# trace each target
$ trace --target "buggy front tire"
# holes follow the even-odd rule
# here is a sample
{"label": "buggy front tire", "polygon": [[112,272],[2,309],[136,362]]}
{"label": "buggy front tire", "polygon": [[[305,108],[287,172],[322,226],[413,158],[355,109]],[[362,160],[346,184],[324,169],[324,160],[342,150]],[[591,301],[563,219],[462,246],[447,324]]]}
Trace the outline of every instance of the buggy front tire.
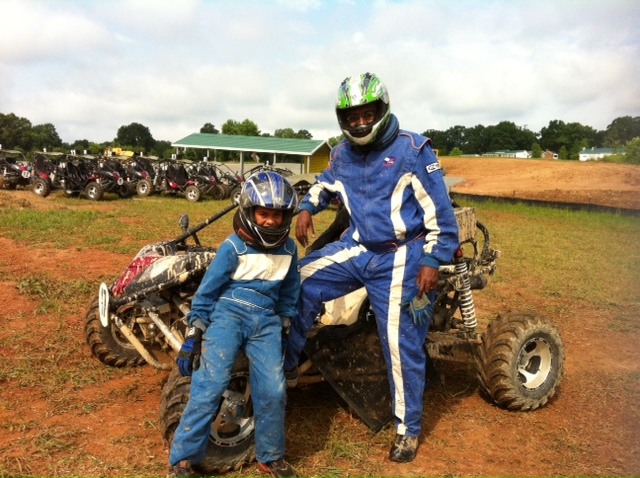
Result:
{"label": "buggy front tire", "polygon": [[85,189],[85,192],[88,198],[92,200],[99,201],[103,199],[104,195],[104,188],[97,182],[93,181],[88,184]]}
{"label": "buggy front tire", "polygon": [[137,182],[136,191],[139,196],[144,197],[149,196],[154,193],[154,188],[152,182],[147,179],[143,179]]}
{"label": "buggy front tire", "polygon": [[45,198],[50,194],[51,190],[51,184],[46,180],[42,178],[36,178],[33,182],[32,189],[35,194],[41,197]]}
{"label": "buggy front tire", "polygon": [[200,200],[201,196],[201,191],[197,186],[193,185],[188,185],[185,191],[185,196],[188,201],[193,202],[197,202]]}
{"label": "buggy front tire", "polygon": [[505,409],[521,411],[531,411],[545,405],[555,394],[562,377],[565,356],[563,343],[556,328],[539,315],[526,313],[511,313],[499,317],[490,323],[482,337],[479,353],[478,377],[482,387],[496,404]]}
{"label": "buggy front tire", "polygon": [[[238,470],[255,459],[255,450],[254,431],[255,425],[249,374],[249,363],[247,357],[240,350],[233,367],[230,381],[223,396],[220,408],[212,424],[204,459],[196,467],[208,473],[225,473],[231,470]],[[162,390],[160,408],[160,430],[166,445],[170,448],[177,427],[189,399],[191,384],[191,377],[182,377],[175,366]]]}

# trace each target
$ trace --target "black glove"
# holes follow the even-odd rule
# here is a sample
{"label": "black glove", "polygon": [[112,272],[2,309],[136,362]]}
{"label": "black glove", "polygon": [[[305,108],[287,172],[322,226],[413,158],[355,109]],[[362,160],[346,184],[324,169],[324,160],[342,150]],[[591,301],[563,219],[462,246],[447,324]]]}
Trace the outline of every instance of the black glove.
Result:
{"label": "black glove", "polygon": [[197,327],[192,326],[187,329],[186,340],[182,346],[176,360],[177,365],[181,376],[191,376],[193,371],[198,369],[200,364],[201,346],[203,331]]}

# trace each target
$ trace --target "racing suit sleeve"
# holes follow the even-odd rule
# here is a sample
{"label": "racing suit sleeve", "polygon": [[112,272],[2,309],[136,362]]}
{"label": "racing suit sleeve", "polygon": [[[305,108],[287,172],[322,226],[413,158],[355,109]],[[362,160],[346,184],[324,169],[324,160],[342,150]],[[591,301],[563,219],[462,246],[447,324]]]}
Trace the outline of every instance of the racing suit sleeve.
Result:
{"label": "racing suit sleeve", "polygon": [[288,251],[292,251],[292,260],[288,271],[282,282],[279,293],[279,299],[275,308],[275,313],[282,317],[290,317],[293,321],[297,316],[297,304],[300,293],[300,274],[298,264],[298,251],[294,241],[290,238],[285,245]]}
{"label": "racing suit sleeve", "polygon": [[192,302],[192,309],[187,318],[187,322],[189,326],[195,326],[204,330],[211,323],[210,316],[214,309],[220,293],[230,280],[233,273],[237,269],[238,259],[236,251],[230,241],[224,241],[220,247],[211,263],[200,284]]}
{"label": "racing suit sleeve", "polygon": [[454,211],[438,161],[428,142],[421,149],[417,157],[412,184],[417,199],[423,211],[423,219],[426,232],[422,265],[437,269],[441,264],[450,262],[459,244],[457,222]]}

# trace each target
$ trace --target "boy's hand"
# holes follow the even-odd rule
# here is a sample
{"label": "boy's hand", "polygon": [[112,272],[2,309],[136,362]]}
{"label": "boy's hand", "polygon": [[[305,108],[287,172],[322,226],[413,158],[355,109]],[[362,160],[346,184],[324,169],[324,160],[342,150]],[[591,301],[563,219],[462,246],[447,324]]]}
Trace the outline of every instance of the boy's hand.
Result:
{"label": "boy's hand", "polygon": [[301,245],[305,248],[308,244],[308,231],[311,230],[311,236],[315,239],[315,232],[311,213],[306,210],[301,210],[298,216],[296,227],[296,237]]}
{"label": "boy's hand", "polygon": [[191,376],[193,371],[198,369],[200,364],[201,348],[201,343],[203,334],[202,330],[196,327],[189,327],[187,330],[186,340],[181,348],[176,361],[181,376]]}

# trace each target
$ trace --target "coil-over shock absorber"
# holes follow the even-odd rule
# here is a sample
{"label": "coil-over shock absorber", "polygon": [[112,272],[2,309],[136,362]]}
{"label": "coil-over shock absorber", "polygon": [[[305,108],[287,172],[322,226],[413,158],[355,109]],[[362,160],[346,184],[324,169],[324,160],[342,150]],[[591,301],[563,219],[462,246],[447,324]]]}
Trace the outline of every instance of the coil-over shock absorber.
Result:
{"label": "coil-over shock absorber", "polygon": [[458,249],[454,256],[454,262],[456,275],[458,279],[457,283],[458,297],[462,317],[465,328],[469,331],[475,330],[477,326],[477,321],[475,307],[471,290],[470,280],[468,272],[468,268],[461,249]]}

